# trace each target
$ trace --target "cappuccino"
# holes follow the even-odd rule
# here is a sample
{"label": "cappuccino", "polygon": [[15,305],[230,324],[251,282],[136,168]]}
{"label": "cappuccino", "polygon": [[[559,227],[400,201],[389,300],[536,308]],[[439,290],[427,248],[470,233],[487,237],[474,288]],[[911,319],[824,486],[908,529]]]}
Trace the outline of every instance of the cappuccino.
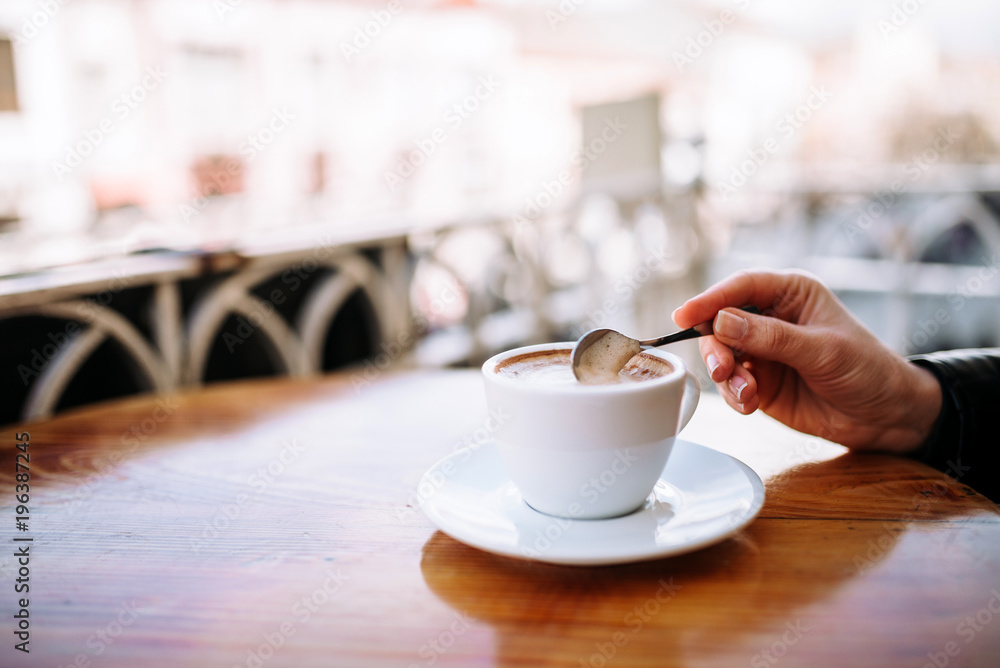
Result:
{"label": "cappuccino", "polygon": [[[485,361],[482,368],[488,409],[510,417],[492,434],[507,472],[527,506],[542,514],[575,519],[599,519],[623,516],[643,506],[663,470],[678,432],[688,423],[697,405],[700,391],[697,379],[678,356],[656,349],[638,352],[616,377],[598,385],[578,382],[572,371],[573,341],[526,346],[501,353]],[[605,480],[609,469],[616,474],[613,484],[604,480],[604,492],[588,494],[595,479]],[[634,463],[622,468],[619,454],[626,451]]]}
{"label": "cappuccino", "polygon": [[[495,373],[500,376],[516,379],[528,383],[544,385],[571,385],[580,384],[573,374],[571,350],[543,350],[523,354],[508,358],[498,363],[495,368]],[[634,356],[616,376],[602,380],[601,384],[612,384],[644,381],[664,377],[674,372],[671,364],[661,358],[645,353],[641,353]]]}

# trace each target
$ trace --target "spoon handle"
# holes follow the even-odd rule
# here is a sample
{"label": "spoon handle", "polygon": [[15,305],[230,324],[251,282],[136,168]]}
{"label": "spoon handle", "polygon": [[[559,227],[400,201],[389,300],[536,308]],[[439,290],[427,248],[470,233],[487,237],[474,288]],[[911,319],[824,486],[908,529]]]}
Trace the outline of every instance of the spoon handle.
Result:
{"label": "spoon handle", "polygon": [[[667,344],[699,337],[712,334],[713,330],[713,325],[712,321],[707,321],[691,328],[655,339],[645,340],[638,341],[642,349],[662,346]],[[757,315],[760,315],[760,310],[754,306],[747,306],[740,309],[746,312]]]}

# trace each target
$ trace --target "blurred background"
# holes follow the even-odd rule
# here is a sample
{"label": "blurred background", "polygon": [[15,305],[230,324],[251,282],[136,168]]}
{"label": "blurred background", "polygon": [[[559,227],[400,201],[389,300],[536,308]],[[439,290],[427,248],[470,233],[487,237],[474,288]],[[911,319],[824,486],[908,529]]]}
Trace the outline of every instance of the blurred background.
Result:
{"label": "blurred background", "polygon": [[714,281],[744,267],[802,268],[818,274],[884,340],[903,353],[1000,344],[1000,4],[983,0],[849,0],[802,3],[786,0],[4,0],[0,13],[0,423],[42,417],[73,406],[127,394],[277,374],[301,376],[347,367],[357,392],[391,367],[476,365],[494,352],[524,343],[572,339],[600,325],[647,337],[672,331],[671,310]]}

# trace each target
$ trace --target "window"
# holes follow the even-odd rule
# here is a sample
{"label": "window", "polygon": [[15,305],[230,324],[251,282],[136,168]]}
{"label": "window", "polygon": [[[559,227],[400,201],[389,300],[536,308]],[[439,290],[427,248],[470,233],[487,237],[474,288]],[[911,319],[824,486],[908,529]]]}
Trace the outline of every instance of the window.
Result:
{"label": "window", "polygon": [[15,82],[12,42],[6,38],[0,38],[0,111],[18,111],[18,105]]}

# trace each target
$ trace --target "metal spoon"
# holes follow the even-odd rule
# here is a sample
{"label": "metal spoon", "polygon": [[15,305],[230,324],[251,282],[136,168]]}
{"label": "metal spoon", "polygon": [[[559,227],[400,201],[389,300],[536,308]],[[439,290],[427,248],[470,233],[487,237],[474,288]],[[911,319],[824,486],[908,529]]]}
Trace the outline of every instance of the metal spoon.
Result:
{"label": "metal spoon", "polygon": [[[612,381],[631,358],[642,350],[711,334],[713,330],[712,321],[708,321],[688,329],[658,338],[641,340],[628,337],[614,330],[605,328],[592,330],[583,335],[576,343],[572,351],[572,369],[575,376],[579,381],[592,384]],[[760,310],[753,306],[746,306],[742,310],[754,314],[760,314]]]}

